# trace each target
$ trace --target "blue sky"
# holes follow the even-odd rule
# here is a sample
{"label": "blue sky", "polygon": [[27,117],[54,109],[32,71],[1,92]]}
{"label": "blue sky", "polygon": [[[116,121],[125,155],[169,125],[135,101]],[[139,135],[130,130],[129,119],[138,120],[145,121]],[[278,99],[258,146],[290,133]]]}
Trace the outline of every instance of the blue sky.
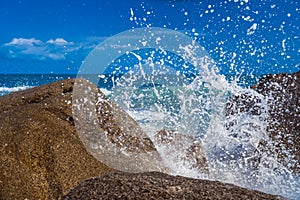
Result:
{"label": "blue sky", "polygon": [[55,0],[49,1],[27,0],[0,0],[0,73],[77,73],[82,61],[95,46],[107,38],[123,31],[146,26],[161,27],[182,31],[192,35],[197,31],[198,35],[197,40],[208,52],[217,63],[222,73],[231,73],[244,70],[248,73],[265,73],[294,72],[300,70],[300,2],[296,0],[221,0],[217,1],[183,0],[148,0],[144,1],[132,0],[123,1],[117,0]]}

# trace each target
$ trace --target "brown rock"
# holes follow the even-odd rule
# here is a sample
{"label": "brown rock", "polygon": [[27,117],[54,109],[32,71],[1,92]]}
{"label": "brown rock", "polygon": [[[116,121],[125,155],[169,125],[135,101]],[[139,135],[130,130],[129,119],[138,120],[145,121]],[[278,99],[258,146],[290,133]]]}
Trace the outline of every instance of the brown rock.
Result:
{"label": "brown rock", "polygon": [[0,97],[0,150],[1,154],[0,161],[0,199],[58,199],[81,181],[85,179],[113,171],[112,169],[101,163],[86,151],[84,146],[77,135],[72,114],[72,93],[74,80],[70,79],[19,92]]}
{"label": "brown rock", "polygon": [[162,149],[166,157],[173,158],[173,162],[180,162],[185,165],[190,169],[194,168],[198,170],[200,174],[201,173],[208,174],[208,166],[207,162],[206,157],[202,149],[200,142],[196,140],[196,139],[193,135],[189,135],[181,134],[175,131],[167,130],[160,130],[155,136],[155,143],[158,148]]}
{"label": "brown rock", "polygon": [[160,158],[152,142],[132,118],[118,106],[108,100],[105,96],[94,84],[82,79],[71,79],[53,83],[0,97],[0,150],[1,154],[0,163],[0,199],[56,199],[67,193],[73,187],[83,180],[119,169],[125,171],[143,171],[160,170]]}
{"label": "brown rock", "polygon": [[113,168],[121,171],[132,172],[157,171],[163,171],[164,169],[162,161],[154,145],[147,135],[137,123],[119,106],[107,99],[103,93],[92,84],[83,79],[77,79],[75,86],[74,84],[73,100],[74,104],[73,108],[73,112],[78,132],[85,146],[92,155],[102,162]]}
{"label": "brown rock", "polygon": [[82,199],[80,200],[89,199],[223,199],[281,199],[280,197],[264,193],[243,188],[230,184],[214,181],[194,179],[178,176],[173,176],[157,172],[150,172],[146,173],[140,173],[136,174],[128,173],[115,173],[104,175],[100,177],[87,180],[83,182],[68,193],[64,198],[65,200]]}

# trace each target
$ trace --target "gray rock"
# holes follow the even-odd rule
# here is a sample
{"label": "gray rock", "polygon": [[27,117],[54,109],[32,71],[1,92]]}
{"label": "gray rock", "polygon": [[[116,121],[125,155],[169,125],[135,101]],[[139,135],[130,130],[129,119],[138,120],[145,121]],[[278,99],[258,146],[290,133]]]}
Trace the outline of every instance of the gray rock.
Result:
{"label": "gray rock", "polygon": [[[238,113],[246,113],[253,116],[261,116],[265,111],[268,115],[265,119],[261,118],[261,120],[265,120],[267,124],[266,131],[271,141],[260,140],[259,147],[258,146],[259,152],[255,152],[257,157],[255,162],[259,162],[260,156],[262,154],[266,154],[270,156],[275,156],[278,161],[284,166],[295,173],[300,173],[300,93],[300,72],[290,74],[283,74],[267,75],[251,88],[258,92],[258,94],[263,96],[268,108],[264,108],[261,103],[261,99],[250,93],[243,93],[232,97],[227,105],[226,114],[229,117]],[[229,130],[234,126],[234,123],[226,125]],[[253,126],[254,130],[257,127]]]}

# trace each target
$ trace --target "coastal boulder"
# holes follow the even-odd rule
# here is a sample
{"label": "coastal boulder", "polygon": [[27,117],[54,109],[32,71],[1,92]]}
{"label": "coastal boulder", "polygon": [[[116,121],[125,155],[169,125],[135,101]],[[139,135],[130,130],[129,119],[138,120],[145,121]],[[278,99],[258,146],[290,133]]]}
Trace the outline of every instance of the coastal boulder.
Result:
{"label": "coastal boulder", "polygon": [[265,97],[269,107],[268,114],[269,112],[267,131],[272,141],[272,146],[275,148],[270,150],[272,154],[276,154],[278,159],[282,164],[296,173],[300,173],[300,103],[300,71],[292,74],[280,74],[268,75],[263,78],[256,84],[251,87]]}
{"label": "coastal boulder", "polygon": [[201,146],[200,142],[192,135],[181,134],[175,131],[171,130],[165,130],[165,129],[158,132],[155,136],[154,142],[158,148],[165,158],[168,158],[168,161],[173,164],[176,163],[180,163],[180,165],[185,166],[190,169],[195,169],[201,174],[208,174],[208,164],[204,153]]}
{"label": "coastal boulder", "polygon": [[114,173],[105,175],[87,180],[81,183],[67,194],[63,199],[66,200],[72,200],[79,199],[83,200],[94,199],[204,199],[246,199],[281,199],[281,197],[239,187],[231,184],[214,181],[195,179],[178,176],[173,176],[158,172],[132,173],[126,173]]}
{"label": "coastal boulder", "polygon": [[94,158],[85,148],[77,134],[72,114],[72,95],[74,80],[69,79],[34,88],[19,92],[13,93],[0,97],[0,150],[1,154],[0,159],[0,199],[58,199],[72,188],[85,179],[89,178],[113,171],[113,170]]}
{"label": "coastal boulder", "polygon": [[[157,164],[158,154],[152,142],[135,122],[119,107],[106,99],[105,95],[93,84],[84,79],[69,79],[18,92],[13,93],[0,97],[0,150],[1,154],[0,161],[0,199],[59,199],[71,189],[86,179],[114,171],[123,165],[124,172],[136,164],[129,161],[138,162],[142,155],[147,154],[149,159],[153,159],[153,165]],[[76,108],[90,108],[90,104],[96,105],[94,112],[95,122],[80,117],[88,117],[91,113],[82,112],[82,116],[76,112]],[[96,132],[85,132],[90,125],[96,122]],[[109,146],[92,146],[99,140]],[[150,169],[148,168],[142,169],[146,164],[141,161],[139,167],[140,171]],[[94,155],[101,154],[103,161]],[[75,100],[85,100],[74,105]],[[98,96],[90,96],[92,90]],[[79,85],[75,91],[76,83]],[[122,158],[118,157],[122,153]],[[125,161],[120,160],[129,158]]]}
{"label": "coastal boulder", "polygon": [[257,165],[263,153],[268,156],[275,156],[278,161],[284,166],[295,173],[300,173],[300,100],[300,72],[290,74],[281,74],[267,75],[258,81],[258,83],[252,86],[253,92],[243,92],[233,95],[227,105],[226,110],[227,119],[234,119],[229,121],[226,125],[228,130],[232,131],[236,130],[237,117],[242,116],[246,114],[249,117],[256,118],[259,125],[246,123],[247,126],[251,126],[250,129],[262,134],[267,133],[266,137],[271,139],[265,140],[257,141],[257,151],[255,153],[257,158],[256,161],[256,165]]}
{"label": "coastal boulder", "polygon": [[136,123],[134,119],[130,116],[118,105],[111,101],[93,84],[83,79],[77,79],[74,85],[73,98],[73,114],[78,133],[86,148],[93,156],[110,167],[121,171],[130,172],[163,171],[164,169],[161,159],[153,143],[140,126]]}

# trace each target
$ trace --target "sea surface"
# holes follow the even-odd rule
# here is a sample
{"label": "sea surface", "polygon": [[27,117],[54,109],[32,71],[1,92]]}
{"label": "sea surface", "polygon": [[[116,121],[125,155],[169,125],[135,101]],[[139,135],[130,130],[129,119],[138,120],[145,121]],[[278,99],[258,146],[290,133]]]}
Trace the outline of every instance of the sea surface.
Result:
{"label": "sea surface", "polygon": [[[74,78],[78,75],[74,74],[0,74],[0,96],[2,96],[9,93],[19,91],[38,86],[65,79],[72,78]],[[239,84],[243,87],[248,87],[256,83],[263,75],[242,75],[239,80]],[[236,80],[236,75],[226,75],[226,77],[229,81]],[[104,86],[106,85],[100,83],[98,87],[107,89],[110,86]]]}
{"label": "sea surface", "polygon": [[23,90],[34,87],[46,84],[60,80],[76,77],[76,75],[70,74],[0,74],[0,96],[2,96],[9,93],[18,91]]}

